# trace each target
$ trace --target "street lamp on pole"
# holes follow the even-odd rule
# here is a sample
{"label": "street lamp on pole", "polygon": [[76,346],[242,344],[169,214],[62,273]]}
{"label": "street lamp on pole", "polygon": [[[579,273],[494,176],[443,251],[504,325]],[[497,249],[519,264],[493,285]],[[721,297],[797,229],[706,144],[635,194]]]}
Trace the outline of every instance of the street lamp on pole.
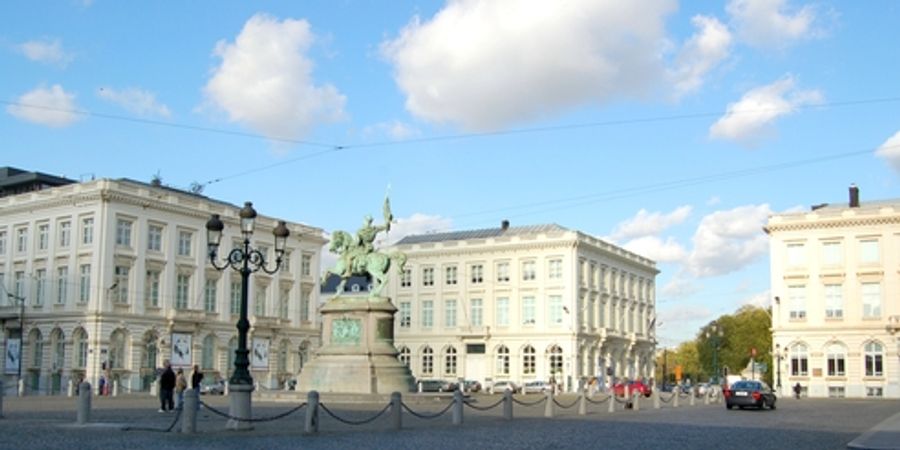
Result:
{"label": "street lamp on pole", "polygon": [[776,351],[775,349],[777,362],[776,374],[777,378],[776,379],[776,389],[780,395],[781,389],[781,376],[782,354],[780,343],[776,343]]}
{"label": "street lamp on pole", "polygon": [[250,364],[248,355],[247,336],[250,326],[248,318],[248,294],[250,274],[261,270],[268,274],[274,274],[280,269],[287,239],[290,233],[284,221],[279,221],[273,232],[275,243],[276,260],[273,268],[269,268],[265,256],[258,249],[251,247],[250,241],[254,230],[257,214],[250,201],[246,203],[239,213],[243,244],[231,250],[224,262],[217,262],[218,251],[225,225],[218,214],[213,214],[206,224],[209,262],[216,270],[223,271],[229,267],[241,273],[241,298],[239,319],[236,325],[238,332],[237,348],[235,352],[234,371],[229,381],[230,405],[230,416],[243,420],[230,419],[227,428],[238,429],[251,429],[250,423],[244,419],[251,419],[251,394],[254,388],[252,377],[248,369]]}
{"label": "street lamp on pole", "polygon": [[713,362],[714,376],[713,385],[719,385],[719,370],[717,357],[721,339],[723,336],[723,330],[719,329],[717,323],[713,322],[710,328],[706,330],[705,335],[708,341],[713,347]]}

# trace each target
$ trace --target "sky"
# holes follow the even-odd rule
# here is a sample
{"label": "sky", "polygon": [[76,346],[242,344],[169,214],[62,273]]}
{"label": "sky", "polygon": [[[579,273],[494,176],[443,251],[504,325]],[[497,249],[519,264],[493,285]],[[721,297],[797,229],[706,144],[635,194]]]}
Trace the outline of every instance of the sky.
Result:
{"label": "sky", "polygon": [[761,229],[770,214],[847,201],[849,184],[859,185],[862,201],[900,198],[900,2],[885,0],[858,2],[780,0],[674,1],[562,0],[348,1],[312,2],[40,0],[0,4],[0,164],[82,180],[94,178],[162,179],[163,183],[240,205],[249,199],[262,214],[333,230],[355,230],[366,213],[379,218],[384,197],[389,193],[396,222],[388,240],[412,233],[497,227],[506,218],[514,225],[553,223],[605,239],[657,261],[658,340],[666,347],[694,337],[702,325],[745,304],[770,305],[768,239]]}

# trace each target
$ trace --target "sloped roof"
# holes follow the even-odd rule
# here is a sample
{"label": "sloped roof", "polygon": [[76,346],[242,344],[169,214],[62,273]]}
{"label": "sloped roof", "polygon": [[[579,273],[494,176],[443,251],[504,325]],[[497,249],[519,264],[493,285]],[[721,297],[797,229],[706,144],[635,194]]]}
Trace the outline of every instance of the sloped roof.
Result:
{"label": "sloped roof", "polygon": [[505,230],[501,228],[496,228],[456,231],[450,232],[415,235],[406,236],[394,245],[425,243],[494,238],[504,236],[512,236],[536,234],[550,232],[566,232],[571,230],[556,224],[539,224],[526,226],[510,227]]}

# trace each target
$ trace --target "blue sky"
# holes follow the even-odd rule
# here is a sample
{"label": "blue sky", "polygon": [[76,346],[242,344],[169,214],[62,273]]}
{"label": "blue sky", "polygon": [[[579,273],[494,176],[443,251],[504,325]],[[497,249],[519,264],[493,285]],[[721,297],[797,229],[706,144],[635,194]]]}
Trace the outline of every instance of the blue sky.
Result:
{"label": "blue sky", "polygon": [[863,200],[897,198],[900,159],[900,3],[892,0],[850,2],[775,0],[703,2],[574,0],[558,2],[511,0],[301,2],[269,1],[118,2],[62,0],[0,3],[0,106],[1,164],[76,178],[125,177],[147,181],[157,173],[167,185],[184,188],[199,182],[208,196],[238,204],[251,199],[262,213],[331,229],[355,229],[365,213],[378,214],[388,185],[398,223],[391,240],[406,233],[494,227],[507,218],[514,224],[554,223],[602,237],[659,261],[657,297],[662,346],[693,337],[699,326],[746,303],[768,305],[768,242],[761,229],[769,213],[847,200],[847,186],[858,183]]}

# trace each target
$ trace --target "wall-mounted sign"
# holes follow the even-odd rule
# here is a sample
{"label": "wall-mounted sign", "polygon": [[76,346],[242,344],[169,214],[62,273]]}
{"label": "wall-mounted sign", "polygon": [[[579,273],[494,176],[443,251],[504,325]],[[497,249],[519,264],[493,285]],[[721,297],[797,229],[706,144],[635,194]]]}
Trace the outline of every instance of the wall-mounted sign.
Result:
{"label": "wall-mounted sign", "polygon": [[251,367],[255,369],[267,369],[269,365],[269,340],[264,338],[253,338],[252,347],[250,350],[250,355]]}
{"label": "wall-mounted sign", "polygon": [[170,360],[172,367],[190,367],[192,363],[191,345],[192,341],[192,337],[190,334],[178,333],[172,333],[172,354]]}
{"label": "wall-mounted sign", "polygon": [[21,342],[20,338],[8,338],[6,344],[5,374],[17,374],[19,371],[21,360]]}

